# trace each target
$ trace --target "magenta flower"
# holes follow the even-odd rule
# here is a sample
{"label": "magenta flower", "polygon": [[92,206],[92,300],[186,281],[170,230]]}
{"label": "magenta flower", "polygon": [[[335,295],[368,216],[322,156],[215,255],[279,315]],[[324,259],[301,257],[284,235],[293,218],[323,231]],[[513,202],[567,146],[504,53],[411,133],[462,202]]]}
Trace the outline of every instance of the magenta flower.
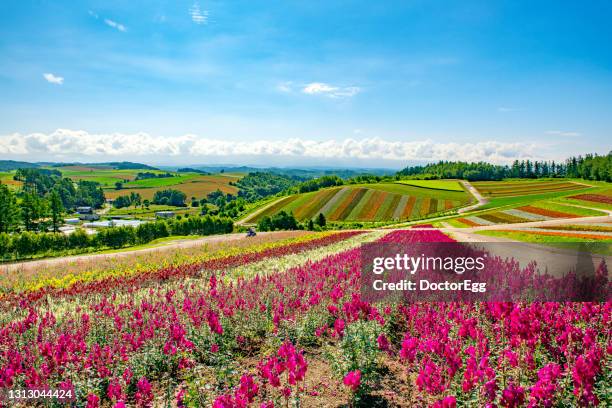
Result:
{"label": "magenta flower", "polygon": [[357,392],[360,386],[361,382],[361,371],[359,370],[354,370],[346,374],[343,380],[344,385],[348,386],[353,392]]}

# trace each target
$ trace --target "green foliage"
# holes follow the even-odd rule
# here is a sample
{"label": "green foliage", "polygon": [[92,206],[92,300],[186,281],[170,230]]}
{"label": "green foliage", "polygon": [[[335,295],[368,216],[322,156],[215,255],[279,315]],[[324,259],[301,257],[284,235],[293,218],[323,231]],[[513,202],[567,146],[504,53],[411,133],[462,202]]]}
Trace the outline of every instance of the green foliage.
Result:
{"label": "green foliage", "polygon": [[25,193],[21,202],[21,216],[26,230],[31,231],[38,228],[40,220],[47,215],[47,202],[34,193]]}
{"label": "green foliage", "polygon": [[171,189],[167,189],[165,190],[161,190],[156,192],[152,200],[153,204],[166,205],[178,206],[182,207],[185,206],[186,195],[182,191]]}
{"label": "green foliage", "polygon": [[525,160],[521,161],[515,160],[511,166],[503,166],[482,162],[474,163],[441,161],[437,163],[423,166],[409,166],[397,173],[401,176],[422,176],[426,178],[440,179],[453,178],[466,179],[471,181],[484,180],[501,180],[505,178],[537,178],[560,177],[581,178],[591,180],[612,181],[612,151],[603,157],[596,154],[568,158],[565,163],[557,163],[553,161],[535,161]]}
{"label": "green foliage", "polygon": [[113,206],[118,209],[128,207],[131,205],[137,206],[142,203],[142,199],[139,193],[130,192],[130,195],[116,197],[113,201]]}
{"label": "green foliage", "polygon": [[327,222],[325,216],[321,213],[319,213],[316,220],[316,224],[322,228],[326,226]]}
{"label": "green foliage", "polygon": [[163,173],[143,172],[138,172],[135,179],[136,180],[152,179],[157,178],[170,178],[175,176],[169,172]]}
{"label": "green foliage", "polygon": [[79,180],[77,187],[75,202],[74,204],[77,206],[90,206],[97,209],[101,208],[105,201],[105,197],[102,189],[99,184],[99,183],[91,181]]}
{"label": "green foliage", "polygon": [[337,186],[340,186],[344,184],[344,181],[338,176],[333,175],[331,176],[325,176],[315,179],[306,181],[300,184],[297,189],[297,192],[302,193],[316,191],[322,188]]}
{"label": "green foliage", "polygon": [[282,211],[277,214],[273,215],[272,217],[266,216],[261,219],[258,224],[258,230],[261,231],[290,230],[296,230],[300,228],[300,226],[295,218],[292,213],[288,213],[284,211]]}
{"label": "green foliage", "polygon": [[15,172],[14,179],[23,182],[24,188],[25,191],[30,192],[37,193],[41,195],[45,194],[56,184],[57,180],[61,179],[61,172],[55,170],[28,168],[20,168]]}
{"label": "green foliage", "polygon": [[19,208],[17,205],[17,200],[14,193],[4,184],[0,184],[0,233],[6,233],[12,231],[16,227],[19,220]]}
{"label": "green foliage", "polygon": [[[348,325],[345,329],[345,333],[334,352],[328,355],[333,371],[340,381],[349,371],[360,370],[361,374],[361,385],[358,392],[361,395],[367,393],[371,387],[379,380],[380,374],[379,358],[380,352],[377,342],[377,338],[382,332],[381,326],[375,321],[357,321]],[[359,394],[355,397],[359,398]]]}
{"label": "green foliage", "polygon": [[53,231],[57,232],[62,221],[61,217],[63,212],[64,212],[64,208],[59,194],[55,189],[50,193],[49,202],[49,207],[51,214],[52,223]]}
{"label": "green foliage", "polygon": [[277,194],[294,186],[300,182],[300,179],[293,177],[264,172],[252,172],[234,184],[239,188],[238,196],[244,198],[246,201],[251,202],[270,196]]}
{"label": "green foliage", "polygon": [[112,227],[100,229],[96,235],[88,235],[83,229],[78,229],[70,235],[55,233],[37,233],[28,231],[10,234],[0,232],[0,258],[19,258],[62,251],[74,250],[112,248],[116,249],[135,244],[145,244],[159,238],[178,235],[207,235],[229,233],[233,231],[233,222],[230,218],[211,216],[190,217],[179,220],[159,220],[155,222],[141,224],[137,227]]}

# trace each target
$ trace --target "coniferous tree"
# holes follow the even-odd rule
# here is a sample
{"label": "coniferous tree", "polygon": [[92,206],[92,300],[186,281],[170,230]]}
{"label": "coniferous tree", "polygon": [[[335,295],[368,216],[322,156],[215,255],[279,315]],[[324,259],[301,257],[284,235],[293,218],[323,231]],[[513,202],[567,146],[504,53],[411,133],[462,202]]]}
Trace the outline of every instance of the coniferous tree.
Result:
{"label": "coniferous tree", "polygon": [[0,184],[0,233],[6,233],[13,230],[17,225],[19,221],[19,208],[17,204],[17,200],[15,195],[5,184]]}

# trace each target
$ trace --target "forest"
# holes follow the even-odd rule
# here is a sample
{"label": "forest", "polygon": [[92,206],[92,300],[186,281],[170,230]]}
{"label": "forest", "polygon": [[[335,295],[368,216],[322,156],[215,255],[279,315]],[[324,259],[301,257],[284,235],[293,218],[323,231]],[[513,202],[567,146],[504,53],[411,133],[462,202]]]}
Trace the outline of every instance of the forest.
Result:
{"label": "forest", "polygon": [[588,180],[607,181],[612,181],[612,151],[606,155],[588,154],[584,156],[570,157],[563,163],[557,163],[553,161],[546,161],[516,160],[510,165],[496,165],[484,162],[473,163],[463,162],[441,161],[437,163],[420,166],[409,166],[398,172],[399,176],[419,176],[418,178],[444,179],[448,178],[465,179],[472,181],[499,180],[506,178],[544,178],[557,177],[580,178]]}

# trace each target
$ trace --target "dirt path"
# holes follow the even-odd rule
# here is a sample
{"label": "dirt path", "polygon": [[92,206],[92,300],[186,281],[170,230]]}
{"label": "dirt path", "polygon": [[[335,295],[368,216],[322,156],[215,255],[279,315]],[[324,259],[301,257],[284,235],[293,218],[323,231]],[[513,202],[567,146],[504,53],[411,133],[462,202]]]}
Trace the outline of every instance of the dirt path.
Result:
{"label": "dirt path", "polygon": [[[87,254],[45,259],[17,262],[0,265],[0,273],[9,272],[17,270],[42,268],[69,262],[89,262],[117,257],[130,257],[144,253],[164,250],[173,250],[200,246],[207,243],[224,242],[244,240],[250,239],[243,233],[234,233],[232,234],[216,235],[193,239],[179,239],[171,241],[167,241],[154,246],[138,249],[131,250],[127,247],[125,251],[94,254]],[[261,232],[257,235],[270,235],[286,233],[284,230],[277,232]],[[307,232],[302,231],[296,232],[296,236]]]}
{"label": "dirt path", "polygon": [[490,201],[483,197],[478,191],[470,182],[465,180],[460,181],[469,192],[479,201],[475,204],[459,209],[458,212],[460,214],[470,211],[474,210],[488,203]]}

